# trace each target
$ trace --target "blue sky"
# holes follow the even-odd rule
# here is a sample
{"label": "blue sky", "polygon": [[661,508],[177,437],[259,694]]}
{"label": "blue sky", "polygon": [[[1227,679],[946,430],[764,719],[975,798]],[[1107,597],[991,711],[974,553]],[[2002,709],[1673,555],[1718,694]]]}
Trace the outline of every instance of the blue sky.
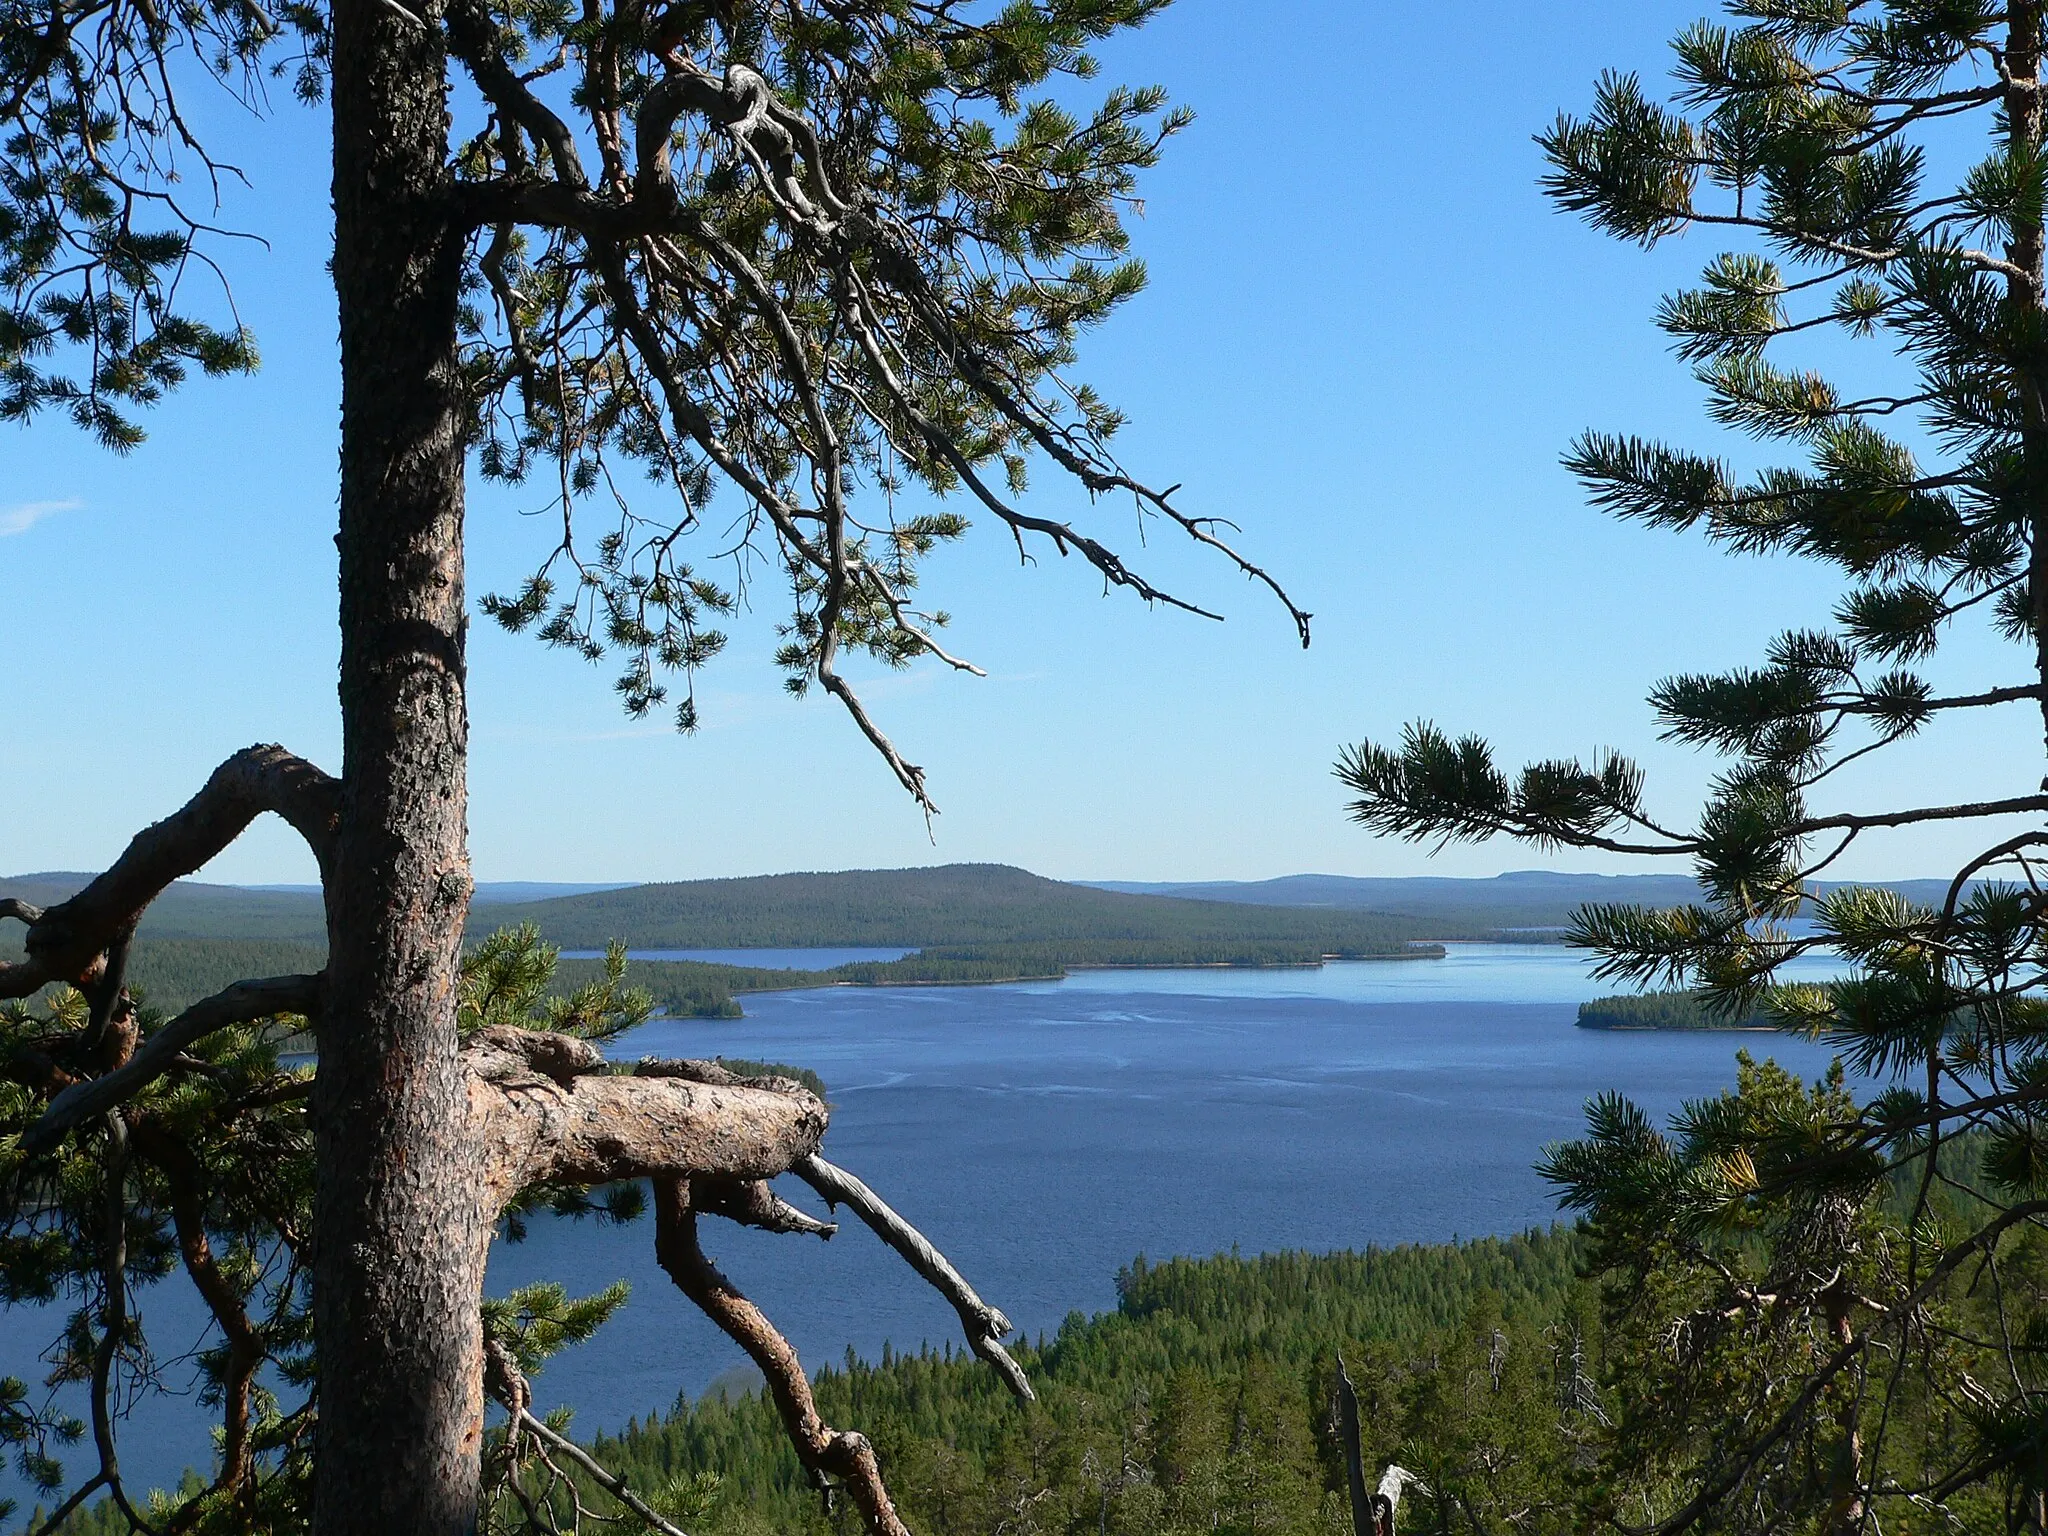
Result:
{"label": "blue sky", "polygon": [[[1143,606],[1046,553],[1030,568],[988,527],[932,563],[926,590],[955,615],[952,646],[990,670],[985,682],[926,669],[871,680],[866,692],[884,725],[932,777],[937,838],[831,703],[787,701],[771,666],[773,604],[737,621],[732,646],[698,685],[704,728],[694,739],[619,715],[604,671],[477,624],[473,630],[472,842],[480,879],[669,879],[819,868],[998,859],[1068,878],[1256,878],[1301,870],[1380,874],[1648,866],[1492,844],[1440,854],[1371,839],[1347,823],[1329,765],[1341,745],[1421,716],[1490,733],[1506,760],[1619,746],[1644,758],[1657,805],[1682,820],[1711,765],[1658,743],[1642,695],[1663,674],[1746,662],[1779,627],[1824,619],[1834,591],[1824,572],[1784,560],[1734,560],[1691,540],[1617,524],[1587,508],[1556,459],[1574,433],[1592,425],[1713,444],[1694,386],[1649,321],[1660,293],[1686,280],[1716,248],[1696,238],[1645,255],[1552,212],[1539,196],[1533,134],[1562,107],[1581,108],[1601,67],[1664,70],[1664,43],[1701,5],[1476,3],[1447,28],[1440,7],[1311,0],[1277,8],[1186,0],[1104,53],[1104,81],[1161,82],[1199,114],[1148,182],[1136,238],[1153,286],[1085,345],[1081,372],[1130,413],[1125,460],[1153,483],[1183,482],[1182,504],[1241,523],[1244,545],[1317,615],[1314,648],[1300,652],[1284,614],[1224,568],[1154,531],[1142,556],[1162,582],[1228,613],[1222,626]],[[257,135],[231,124],[255,191],[229,201],[226,218],[270,241],[238,252],[235,295],[265,354],[255,378],[195,383],[153,415],[144,447],[114,460],[55,417],[0,434],[0,610],[6,614],[11,729],[0,743],[0,871],[100,867],[239,745],[274,739],[335,767],[333,544],[336,390],[322,119],[289,105]],[[1962,726],[1842,777],[1844,807],[2024,792],[2037,774],[2039,725],[2021,711]],[[540,499],[478,489],[470,508],[472,592],[509,587],[544,547],[546,526],[519,514]],[[1843,864],[1855,876],[1939,874],[1975,846],[1979,830],[1901,835]],[[259,827],[206,872],[234,882],[307,879],[311,867],[282,828]],[[1135,542],[1128,520],[1041,472],[1030,505]],[[2019,653],[1970,639],[1934,675],[1978,684],[2019,681]]]}

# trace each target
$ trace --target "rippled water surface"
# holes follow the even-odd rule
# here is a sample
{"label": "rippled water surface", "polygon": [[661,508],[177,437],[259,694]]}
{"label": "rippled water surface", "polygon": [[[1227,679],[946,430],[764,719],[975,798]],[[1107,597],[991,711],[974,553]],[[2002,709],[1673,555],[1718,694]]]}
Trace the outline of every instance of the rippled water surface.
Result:
{"label": "rippled water surface", "polygon": [[[1575,1029],[1576,1003],[1613,988],[1589,980],[1583,957],[1554,947],[1456,945],[1444,961],[1334,963],[1315,970],[1095,970],[1055,983],[963,988],[829,989],[747,997],[742,1021],[654,1021],[617,1043],[619,1056],[747,1056],[806,1065],[823,1075],[835,1107],[826,1155],[861,1174],[948,1252],[986,1296],[1032,1333],[1053,1331],[1068,1312],[1113,1306],[1115,1272],[1133,1256],[1360,1246],[1514,1231],[1556,1216],[1531,1163],[1545,1143],[1575,1134],[1590,1095],[1619,1088],[1660,1114],[1728,1083],[1741,1045],[1809,1073],[1826,1065],[1823,1049],[1770,1035],[1617,1033]],[[493,1252],[493,1289],[551,1276],[583,1291],[629,1277],[634,1299],[594,1341],[560,1358],[535,1383],[540,1403],[574,1405],[580,1431],[614,1427],[696,1391],[740,1358],[680,1297],[652,1261],[651,1226],[540,1221],[527,1242]],[[861,1228],[848,1229],[829,1244],[706,1224],[707,1251],[782,1324],[810,1364],[955,1336],[954,1314]],[[208,1456],[202,1420],[188,1404],[140,1413],[123,1438],[123,1464],[144,1487]],[[141,1295],[142,1311],[167,1355],[196,1337],[201,1318],[175,1280]],[[50,1320],[0,1312],[0,1374],[31,1375]]]}

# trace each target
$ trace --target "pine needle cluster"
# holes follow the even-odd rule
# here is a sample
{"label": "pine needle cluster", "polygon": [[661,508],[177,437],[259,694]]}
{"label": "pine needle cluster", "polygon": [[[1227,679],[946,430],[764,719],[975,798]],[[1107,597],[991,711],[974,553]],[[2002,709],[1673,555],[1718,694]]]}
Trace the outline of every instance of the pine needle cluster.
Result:
{"label": "pine needle cluster", "polygon": [[[1604,233],[1648,247],[1685,233],[1726,245],[1656,317],[1719,427],[1752,440],[1767,467],[1743,472],[1724,454],[1618,432],[1587,432],[1564,457],[1593,503],[1628,521],[1701,536],[1736,555],[1789,554],[1830,568],[1840,581],[1832,613],[1792,622],[1753,666],[1666,678],[1648,699],[1664,737],[1720,759],[1707,799],[1689,818],[1656,812],[1638,766],[1613,752],[1502,771],[1486,738],[1417,723],[1392,744],[1361,743],[1337,763],[1356,821],[1379,834],[1439,843],[1492,837],[1688,860],[1701,895],[1675,909],[1586,908],[1568,934],[1616,981],[1693,988],[1702,1007],[1824,1040],[1878,1086],[1860,1103],[1839,1074],[1808,1092],[1771,1067],[1743,1064],[1735,1093],[1688,1108],[1667,1134],[1619,1098],[1592,1107],[1587,1138],[1552,1151],[1544,1171],[1593,1224],[1614,1341],[1629,1340],[1644,1371],[1606,1453],[1601,1517],[1637,1529],[1874,1531],[1952,1519],[1955,1529],[2048,1529],[2048,1383],[2038,1371],[2048,1159],[2039,1152],[2048,1081],[2048,901],[2039,879],[2048,805],[2041,752],[2017,755],[1998,799],[1859,805],[1843,768],[1982,710],[2048,711],[2048,290],[2044,283],[2043,6],[1962,0],[1732,0],[1676,38],[1668,90],[1618,71],[1600,77],[1584,115],[1562,115],[1540,137],[1548,196]],[[1853,845],[1924,823],[1988,828],[1938,905],[1815,881]],[[1929,681],[1928,660],[1969,627],[2000,637],[2011,669],[1951,694]],[[1802,359],[1856,357],[1860,342],[1876,383],[1852,388]],[[1840,957],[1844,980],[1791,983],[1783,968],[1807,954]]]}

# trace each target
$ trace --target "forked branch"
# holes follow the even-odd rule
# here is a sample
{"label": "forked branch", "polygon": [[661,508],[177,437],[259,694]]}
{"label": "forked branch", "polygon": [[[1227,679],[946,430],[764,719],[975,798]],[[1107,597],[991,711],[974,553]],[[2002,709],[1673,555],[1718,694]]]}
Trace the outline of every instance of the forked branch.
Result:
{"label": "forked branch", "polygon": [[[815,1155],[829,1113],[817,1096],[787,1077],[742,1077],[716,1062],[648,1059],[628,1075],[615,1075],[589,1042],[543,1031],[496,1027],[479,1031],[464,1044],[482,1193],[499,1210],[521,1189],[538,1184],[590,1185],[650,1176],[656,1205],[656,1258],[688,1297],[747,1352],[762,1371],[801,1461],[820,1486],[842,1485],[851,1493],[872,1536],[906,1536],[865,1437],[824,1424],[795,1351],[762,1313],[722,1276],[698,1246],[697,1218],[706,1213],[767,1230],[829,1237],[837,1230],[775,1196],[767,1180],[793,1171],[835,1204],[848,1204],[958,1310],[976,1352],[995,1366],[1020,1399],[1033,1397],[1024,1373],[997,1341],[1011,1326],[1001,1312],[983,1301],[949,1261],[861,1180]],[[507,1435],[535,1434],[624,1500],[615,1479],[533,1419],[524,1383],[502,1349],[487,1350],[486,1389],[512,1416]],[[636,1513],[654,1523],[660,1518],[627,1500]],[[521,1457],[515,1440],[506,1453],[516,1467]]]}
{"label": "forked branch", "polygon": [[851,1494],[872,1536],[909,1536],[886,1489],[872,1445],[857,1432],[832,1429],[818,1414],[809,1381],[793,1348],[759,1309],[732,1285],[704,1255],[697,1239],[697,1212],[690,1203],[690,1180],[667,1175],[654,1180],[657,1259],[684,1293],[748,1354],[763,1376],[804,1467],[819,1484],[829,1487],[834,1479]]}

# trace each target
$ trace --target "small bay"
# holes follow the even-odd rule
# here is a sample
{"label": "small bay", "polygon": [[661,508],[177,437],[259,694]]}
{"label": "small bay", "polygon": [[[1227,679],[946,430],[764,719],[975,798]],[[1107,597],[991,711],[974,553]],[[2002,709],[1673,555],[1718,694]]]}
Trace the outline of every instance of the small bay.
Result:
{"label": "small bay", "polygon": [[[1613,989],[1590,978],[1587,957],[1552,945],[1457,945],[1442,960],[1334,962],[1315,969],[1080,970],[1063,981],[976,987],[833,988],[746,996],[743,1020],[654,1020],[614,1044],[614,1057],[722,1055],[791,1062],[820,1072],[835,1108],[825,1154],[870,1182],[950,1255],[983,1293],[1034,1336],[1055,1331],[1067,1313],[1113,1307],[1115,1272],[1133,1257],[1300,1248],[1324,1250],[1517,1231],[1559,1215],[1531,1165],[1545,1144],[1577,1134],[1590,1096],[1620,1089],[1658,1116],[1731,1083],[1739,1047],[1811,1076],[1828,1064],[1824,1047],[1771,1034],[1608,1032],[1574,1028],[1577,1003]],[[527,1241],[493,1249],[492,1291],[548,1277],[582,1293],[629,1278],[633,1299],[591,1342],[561,1356],[534,1382],[539,1406],[571,1405],[583,1435],[661,1411],[740,1362],[739,1353],[690,1308],[654,1263],[650,1222],[614,1226],[538,1218]],[[953,1312],[857,1223],[829,1243],[708,1224],[706,1249],[790,1336],[809,1366],[958,1338]],[[144,1488],[209,1459],[205,1416],[189,1396],[143,1404],[121,1434],[122,1465]],[[174,1357],[198,1341],[204,1317],[177,1279],[142,1290],[137,1300],[174,1386],[192,1376]],[[39,1378],[35,1355],[56,1327],[49,1312],[0,1310],[0,1373]],[[745,964],[789,964],[744,950]],[[800,1186],[789,1197],[819,1207]]]}

